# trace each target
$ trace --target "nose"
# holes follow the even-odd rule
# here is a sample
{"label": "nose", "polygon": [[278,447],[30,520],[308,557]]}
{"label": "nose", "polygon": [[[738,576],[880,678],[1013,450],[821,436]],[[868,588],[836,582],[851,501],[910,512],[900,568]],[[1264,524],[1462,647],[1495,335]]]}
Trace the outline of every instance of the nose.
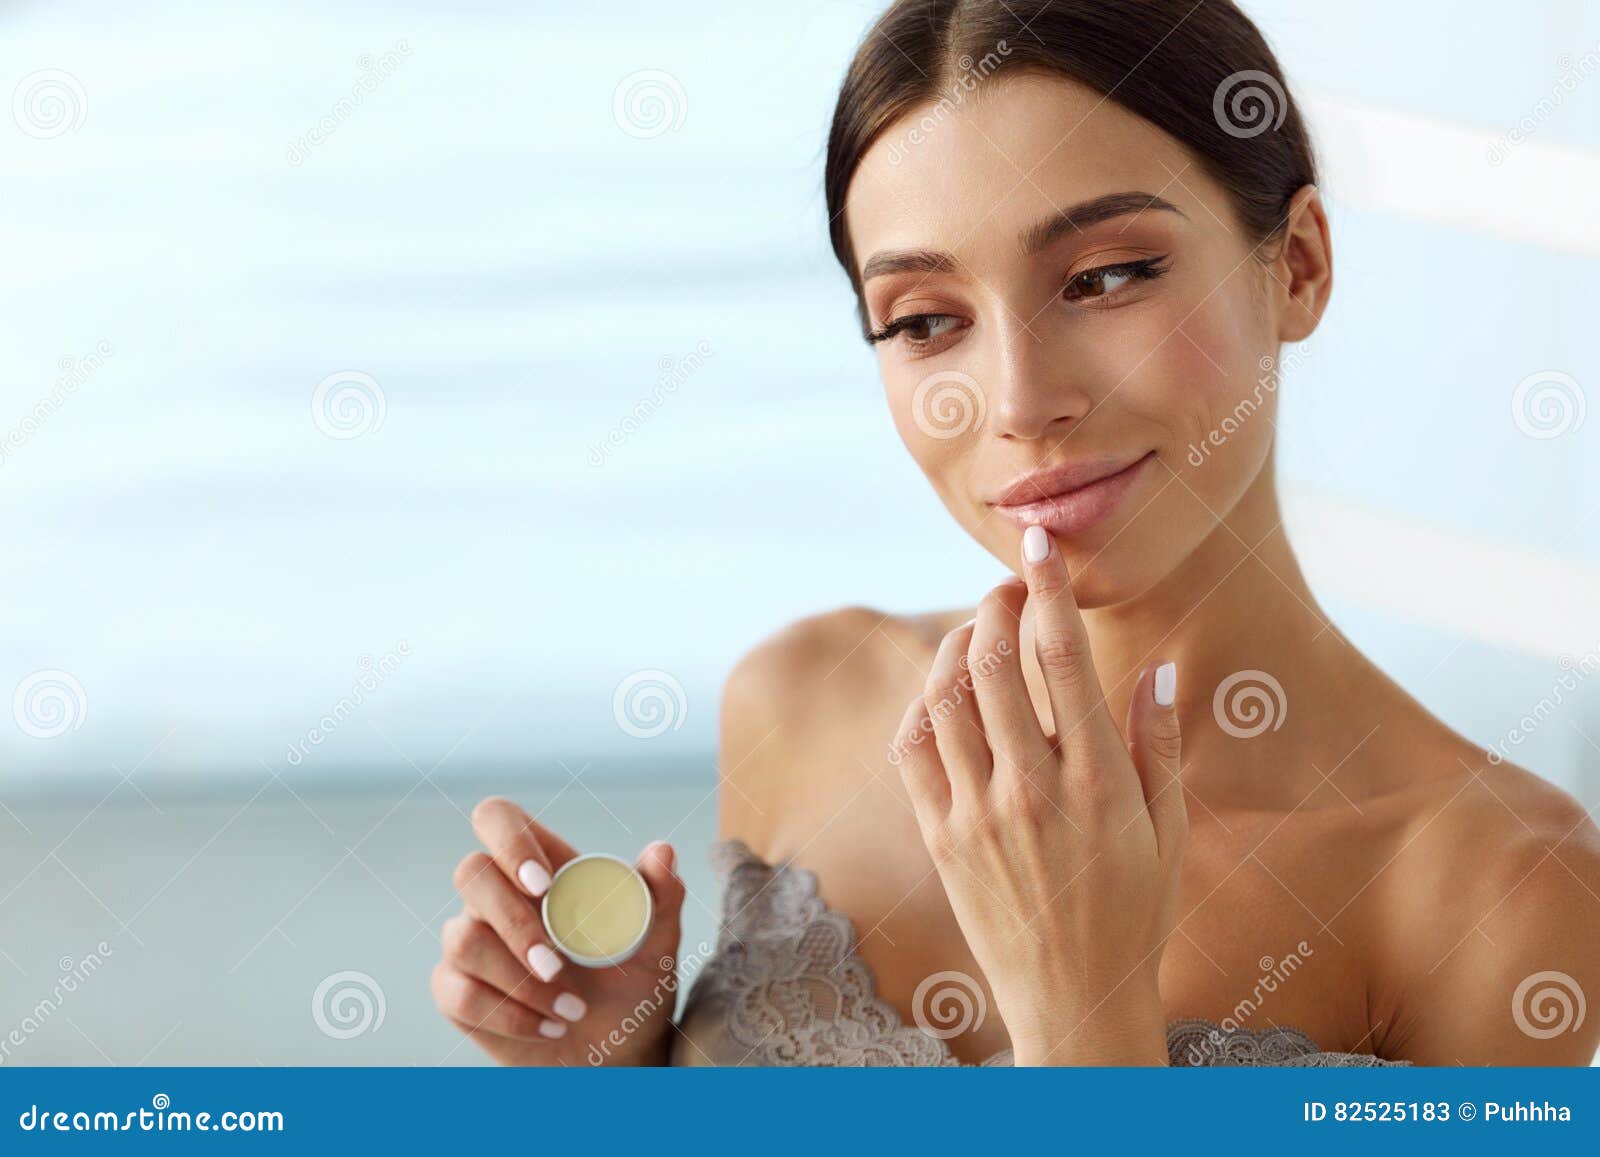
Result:
{"label": "nose", "polygon": [[1074,382],[1071,355],[1047,338],[1040,324],[1030,325],[1023,316],[1010,315],[989,330],[996,335],[996,347],[991,358],[990,407],[994,434],[1014,441],[1066,436],[1093,409],[1093,400],[1082,384]]}

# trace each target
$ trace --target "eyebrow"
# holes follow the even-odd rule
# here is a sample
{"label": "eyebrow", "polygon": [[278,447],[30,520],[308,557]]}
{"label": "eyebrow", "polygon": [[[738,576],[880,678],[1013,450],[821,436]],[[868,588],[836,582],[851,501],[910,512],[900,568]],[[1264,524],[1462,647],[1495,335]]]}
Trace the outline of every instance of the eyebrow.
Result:
{"label": "eyebrow", "polygon": [[[1024,253],[1036,253],[1066,235],[1105,221],[1152,210],[1173,213],[1186,218],[1181,209],[1158,195],[1135,191],[1108,194],[1085,201],[1061,211],[1025,230],[1019,239]],[[937,273],[948,272],[955,267],[955,260],[950,254],[927,250],[894,250],[875,253],[863,264],[862,282],[882,275],[906,272]]]}

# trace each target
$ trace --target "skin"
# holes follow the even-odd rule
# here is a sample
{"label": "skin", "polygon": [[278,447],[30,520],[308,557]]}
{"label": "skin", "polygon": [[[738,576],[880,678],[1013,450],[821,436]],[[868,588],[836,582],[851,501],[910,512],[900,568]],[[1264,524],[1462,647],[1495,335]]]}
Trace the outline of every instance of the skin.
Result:
{"label": "skin", "polygon": [[[974,977],[994,1014],[947,1042],[958,1058],[975,1063],[1010,1045],[1022,1064],[1166,1064],[1163,1025],[1176,1017],[1304,1029],[1321,1047],[1430,1064],[1587,1064],[1600,1044],[1600,1015],[1558,1035],[1530,1035],[1512,1012],[1518,986],[1535,973],[1561,972],[1593,1000],[1600,987],[1600,836],[1576,802],[1533,774],[1500,762],[1443,726],[1348,643],[1315,602],[1283,532],[1272,463],[1276,391],[1259,389],[1263,361],[1314,332],[1333,287],[1327,215],[1313,186],[1294,195],[1280,237],[1249,238],[1222,190],[1173,137],[1069,80],[1024,71],[997,75],[891,163],[892,129],[867,152],[848,192],[845,218],[861,270],[881,253],[944,253],[943,269],[902,270],[864,280],[872,328],[912,314],[938,317],[875,347],[890,409],[905,445],[956,522],[1010,573],[974,607],[904,618],[856,607],[802,621],[756,647],[729,675],[722,708],[720,830],[766,858],[815,870],[824,900],[851,919],[881,995],[911,1024],[916,986],[936,971]],[[993,510],[996,491],[1034,468],[1153,453],[1112,515],[1090,528],[1052,537],[1043,562],[1023,560],[1022,528]],[[462,920],[516,928],[494,985],[447,947],[434,988],[444,1013],[467,1027],[495,994],[521,1002],[527,913],[472,913]],[[1267,671],[1283,689],[1280,726],[1245,739],[1223,727],[1212,694],[1232,673]],[[933,437],[919,384],[945,371],[965,374],[982,394],[982,420],[955,437]],[[1175,208],[1125,212],[1027,251],[1018,238],[1070,207],[1129,190],[1159,196]],[[513,882],[520,857],[548,853],[556,838],[514,813],[504,830],[480,832],[494,859],[464,863],[457,881],[494,870]],[[605,1026],[592,1014],[560,1044],[474,1027],[475,1038],[505,1063],[555,1063]],[[594,977],[593,1000],[624,1009],[659,976]],[[654,945],[677,944],[670,867],[650,878],[663,924]],[[664,1060],[670,1025],[644,1030],[620,1063]],[[1151,281],[1092,270],[1159,256],[1167,272]],[[1176,706],[1154,702],[1153,668],[1177,665]],[[1223,428],[1229,435],[1195,467],[1189,450]],[[490,988],[473,1007],[459,999],[463,976]],[[1292,958],[1297,967],[1264,992],[1260,981]],[[1261,404],[1245,421],[1224,424],[1247,397]]]}

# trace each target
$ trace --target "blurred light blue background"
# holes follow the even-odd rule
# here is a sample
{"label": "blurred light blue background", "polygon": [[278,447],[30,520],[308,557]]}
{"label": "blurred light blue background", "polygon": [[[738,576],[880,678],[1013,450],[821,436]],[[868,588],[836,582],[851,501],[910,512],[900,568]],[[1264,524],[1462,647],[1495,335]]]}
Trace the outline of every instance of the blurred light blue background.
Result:
{"label": "blurred light blue background", "polygon": [[[692,871],[691,940],[709,935],[716,898],[701,862],[713,819],[715,708],[721,676],[754,640],[800,615],[852,602],[903,612],[972,601],[995,567],[950,521],[898,445],[823,226],[821,152],[837,80],[878,4],[529,6],[481,0],[463,5],[13,4],[1,15],[0,80],[14,95],[0,138],[7,201],[0,357],[0,689],[0,1031],[34,1005],[60,962],[111,942],[116,962],[18,1050],[15,1061],[429,1063],[472,1059],[429,1006],[424,985],[455,859],[471,845],[460,811],[489,789],[550,809],[579,844],[627,852],[670,832]],[[1278,49],[1323,148],[1339,272],[1332,310],[1282,391],[1281,466],[1294,539],[1334,620],[1427,705],[1478,743],[1495,744],[1600,640],[1600,367],[1591,332],[1600,298],[1600,3],[1305,3],[1247,2]],[[1600,802],[1600,681],[1593,681],[1514,753],[1591,805]],[[341,1041],[319,1031],[305,1007],[320,978],[359,968],[387,993],[384,1030]],[[1554,389],[1541,410],[1517,395],[1528,381]],[[347,717],[338,706],[364,672],[370,687]]]}

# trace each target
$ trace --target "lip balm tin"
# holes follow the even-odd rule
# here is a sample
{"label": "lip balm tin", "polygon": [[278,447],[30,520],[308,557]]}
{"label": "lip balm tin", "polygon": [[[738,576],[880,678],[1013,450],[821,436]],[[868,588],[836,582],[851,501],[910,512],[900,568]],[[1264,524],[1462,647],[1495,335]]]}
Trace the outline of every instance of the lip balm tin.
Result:
{"label": "lip balm tin", "polygon": [[647,884],[631,863],[608,853],[589,853],[573,858],[556,871],[542,900],[541,915],[552,944],[566,959],[585,967],[598,968],[618,964],[633,956],[646,938],[653,919],[653,901]]}

